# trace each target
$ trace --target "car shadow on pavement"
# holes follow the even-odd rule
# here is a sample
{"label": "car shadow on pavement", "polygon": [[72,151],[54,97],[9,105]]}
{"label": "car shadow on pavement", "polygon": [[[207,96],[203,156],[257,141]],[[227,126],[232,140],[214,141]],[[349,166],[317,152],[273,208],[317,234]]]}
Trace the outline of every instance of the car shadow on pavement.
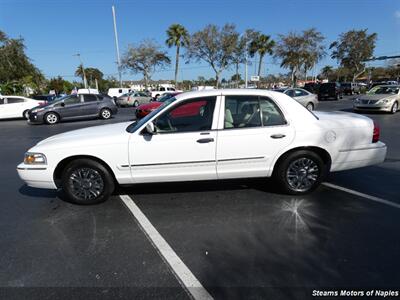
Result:
{"label": "car shadow on pavement", "polygon": [[20,194],[31,197],[40,198],[55,198],[58,196],[58,192],[57,190],[45,189],[39,189],[30,187],[26,185],[24,185],[20,187],[19,192]]}
{"label": "car shadow on pavement", "polygon": [[198,192],[213,191],[234,190],[255,189],[261,191],[275,194],[279,194],[280,192],[275,183],[272,179],[264,178],[258,178],[254,179],[239,179],[223,180],[201,181],[180,182],[158,183],[137,184],[130,186],[119,186],[113,194],[154,194],[175,193]]}

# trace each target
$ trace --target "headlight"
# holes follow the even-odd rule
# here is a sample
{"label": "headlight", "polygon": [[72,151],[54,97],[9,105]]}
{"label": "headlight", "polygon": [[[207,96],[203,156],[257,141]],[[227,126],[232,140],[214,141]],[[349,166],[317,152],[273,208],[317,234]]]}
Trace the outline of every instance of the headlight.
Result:
{"label": "headlight", "polygon": [[36,108],[38,109],[34,109],[30,112],[35,113],[37,113],[41,111],[44,111],[46,109],[42,108]]}
{"label": "headlight", "polygon": [[389,102],[389,100],[387,99],[382,99],[377,102],[379,103],[384,103],[385,104]]}
{"label": "headlight", "polygon": [[354,101],[355,103],[359,103],[360,101],[359,97],[358,99],[357,97]]}
{"label": "headlight", "polygon": [[40,153],[32,153],[26,152],[24,158],[24,164],[29,164],[27,165],[34,164],[45,164],[47,163],[45,155]]}

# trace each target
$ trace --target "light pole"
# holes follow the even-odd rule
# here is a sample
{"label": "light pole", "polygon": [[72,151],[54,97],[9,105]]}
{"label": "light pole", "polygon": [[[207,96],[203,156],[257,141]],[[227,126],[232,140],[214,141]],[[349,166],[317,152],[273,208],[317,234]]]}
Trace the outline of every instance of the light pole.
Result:
{"label": "light pole", "polygon": [[248,38],[246,33],[242,33],[240,37],[241,39],[245,34],[245,87],[247,90],[248,86]]}
{"label": "light pole", "polygon": [[117,58],[118,70],[120,86],[122,89],[122,82],[121,69],[121,65],[119,49],[118,37],[116,21],[115,8],[116,7],[112,6],[112,10],[114,29],[115,41]]}
{"label": "light pole", "polygon": [[73,56],[77,56],[80,62],[82,68],[84,80],[83,79],[84,83],[85,89],[87,89],[87,80],[85,72],[85,70],[81,57],[80,53],[76,53],[78,54],[74,54]]}

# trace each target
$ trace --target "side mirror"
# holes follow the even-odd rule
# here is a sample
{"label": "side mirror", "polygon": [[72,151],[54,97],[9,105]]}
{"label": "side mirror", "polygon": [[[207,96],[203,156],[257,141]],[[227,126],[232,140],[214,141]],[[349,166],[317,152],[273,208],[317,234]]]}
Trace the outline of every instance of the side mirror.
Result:
{"label": "side mirror", "polygon": [[63,102],[62,101],[60,105],[62,106],[60,107],[65,107],[65,103]]}
{"label": "side mirror", "polygon": [[156,132],[155,126],[154,126],[153,122],[149,122],[146,126],[145,128],[146,132],[147,133],[151,135],[155,134]]}

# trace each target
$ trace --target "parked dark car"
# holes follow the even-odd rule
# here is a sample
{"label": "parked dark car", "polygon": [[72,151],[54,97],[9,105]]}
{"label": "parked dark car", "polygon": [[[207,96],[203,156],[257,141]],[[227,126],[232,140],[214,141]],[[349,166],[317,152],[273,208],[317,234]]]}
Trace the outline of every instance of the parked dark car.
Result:
{"label": "parked dark car", "polygon": [[326,83],[322,83],[319,89],[318,96],[318,100],[331,99],[340,100],[343,96],[343,90],[339,82],[328,82]]}
{"label": "parked dark car", "polygon": [[358,83],[350,82],[344,82],[346,83],[341,83],[342,91],[343,89],[343,94],[346,95],[360,94],[360,86]]}
{"label": "parked dark car", "polygon": [[308,82],[310,83],[305,83],[305,84],[303,88],[308,91],[314,94],[318,94],[319,89],[320,85],[320,83],[312,82]]}
{"label": "parked dark car", "polygon": [[28,122],[33,123],[38,123],[55,124],[62,120],[66,120],[97,117],[104,119],[110,119],[112,115],[117,113],[118,110],[113,99],[106,95],[94,94],[81,94],[77,95],[70,95],[54,101],[44,106],[31,109],[28,114],[29,114]]}

